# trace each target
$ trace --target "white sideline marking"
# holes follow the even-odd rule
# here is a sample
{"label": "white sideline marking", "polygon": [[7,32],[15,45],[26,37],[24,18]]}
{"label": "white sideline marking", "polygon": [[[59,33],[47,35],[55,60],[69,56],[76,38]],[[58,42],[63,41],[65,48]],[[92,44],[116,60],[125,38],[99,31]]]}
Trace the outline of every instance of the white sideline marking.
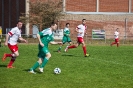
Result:
{"label": "white sideline marking", "polygon": [[102,61],[109,63],[120,65],[121,65],[133,68],[133,65],[123,64],[112,61],[109,61],[100,59],[90,58],[91,59]]}

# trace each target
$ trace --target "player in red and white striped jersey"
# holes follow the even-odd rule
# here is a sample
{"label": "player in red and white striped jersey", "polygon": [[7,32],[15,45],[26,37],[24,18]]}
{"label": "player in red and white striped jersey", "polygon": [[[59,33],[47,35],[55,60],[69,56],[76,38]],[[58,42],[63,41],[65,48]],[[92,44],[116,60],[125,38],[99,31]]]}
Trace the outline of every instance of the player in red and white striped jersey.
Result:
{"label": "player in red and white striped jersey", "polygon": [[7,64],[7,68],[14,68],[12,65],[14,62],[17,56],[18,58],[19,55],[17,43],[18,39],[21,41],[25,41],[23,42],[27,43],[27,41],[21,37],[21,30],[23,23],[20,21],[18,21],[17,26],[11,29],[10,33],[9,31],[8,34],[6,36],[5,46],[7,46],[7,44],[12,53],[10,54],[4,53],[2,60],[5,61],[6,59],[6,57],[11,57],[11,59],[8,65]]}
{"label": "player in red and white striped jersey", "polygon": [[82,45],[83,50],[84,52],[84,56],[86,57],[90,55],[88,53],[87,55],[86,46],[84,40],[83,41],[84,34],[88,34],[86,32],[87,26],[85,25],[86,23],[86,19],[83,19],[82,22],[82,24],[78,25],[76,29],[77,35],[77,44],[70,46],[66,47],[65,52],[69,50],[67,49],[77,48],[81,43]]}
{"label": "player in red and white striped jersey", "polygon": [[118,29],[119,29],[118,27],[114,33],[115,42],[112,43],[111,46],[115,44],[117,44],[117,47],[119,47],[119,34]]}

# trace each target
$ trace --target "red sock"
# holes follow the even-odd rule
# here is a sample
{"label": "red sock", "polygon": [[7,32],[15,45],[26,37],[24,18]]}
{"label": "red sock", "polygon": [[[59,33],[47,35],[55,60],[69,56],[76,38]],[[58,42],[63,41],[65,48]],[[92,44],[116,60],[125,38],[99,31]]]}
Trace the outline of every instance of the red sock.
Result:
{"label": "red sock", "polygon": [[112,45],[116,44],[116,42],[114,42],[110,45]]}
{"label": "red sock", "polygon": [[8,66],[12,66],[13,62],[14,64],[15,59],[11,59],[8,65]]}
{"label": "red sock", "polygon": [[12,57],[12,54],[6,54],[6,57]]}
{"label": "red sock", "polygon": [[119,43],[117,43],[117,47],[119,47]]}
{"label": "red sock", "polygon": [[83,48],[84,54],[85,56],[87,52],[86,51],[86,46],[81,47]]}
{"label": "red sock", "polygon": [[75,48],[77,47],[74,45],[71,46],[69,46],[68,49]]}

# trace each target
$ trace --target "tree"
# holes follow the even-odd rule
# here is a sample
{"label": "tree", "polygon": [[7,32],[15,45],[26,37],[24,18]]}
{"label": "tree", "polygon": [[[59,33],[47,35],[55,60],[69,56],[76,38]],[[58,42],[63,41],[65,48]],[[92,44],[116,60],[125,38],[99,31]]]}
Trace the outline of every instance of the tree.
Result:
{"label": "tree", "polygon": [[37,25],[40,29],[41,30],[51,25],[50,24],[50,23],[55,21],[59,21],[58,20],[65,15],[62,14],[62,2],[63,4],[62,0],[57,0],[53,1],[55,0],[50,0],[44,1],[46,2],[39,0],[34,1],[36,2],[29,2],[30,7],[29,14],[25,14],[24,12],[20,18],[21,22],[22,21],[26,24],[28,22],[31,24]]}

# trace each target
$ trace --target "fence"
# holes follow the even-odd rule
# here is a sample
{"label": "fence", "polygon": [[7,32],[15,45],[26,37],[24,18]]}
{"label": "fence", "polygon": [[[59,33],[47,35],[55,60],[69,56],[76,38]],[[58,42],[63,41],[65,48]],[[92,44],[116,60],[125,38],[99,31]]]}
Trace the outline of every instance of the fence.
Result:
{"label": "fence", "polygon": [[[108,39],[106,39],[106,37],[114,37],[114,35],[106,35],[105,34],[105,39],[93,39],[92,36],[88,35],[85,35],[84,38],[85,43],[88,44],[96,44],[100,45],[111,44],[111,42],[114,42],[114,38]],[[120,44],[131,44],[129,45],[133,44],[133,36],[127,36],[126,40],[125,37],[126,36],[120,36]],[[36,35],[28,35],[22,34],[22,37],[28,41],[28,43],[38,43],[38,40],[39,39],[32,37]],[[72,42],[75,43],[77,42],[77,38],[76,35],[72,34],[71,37]],[[53,36],[56,38],[55,41],[61,41],[62,37],[62,35],[57,35],[57,34]],[[5,34],[3,34],[0,39],[3,44],[5,40]],[[20,42],[19,40],[18,42]]]}

